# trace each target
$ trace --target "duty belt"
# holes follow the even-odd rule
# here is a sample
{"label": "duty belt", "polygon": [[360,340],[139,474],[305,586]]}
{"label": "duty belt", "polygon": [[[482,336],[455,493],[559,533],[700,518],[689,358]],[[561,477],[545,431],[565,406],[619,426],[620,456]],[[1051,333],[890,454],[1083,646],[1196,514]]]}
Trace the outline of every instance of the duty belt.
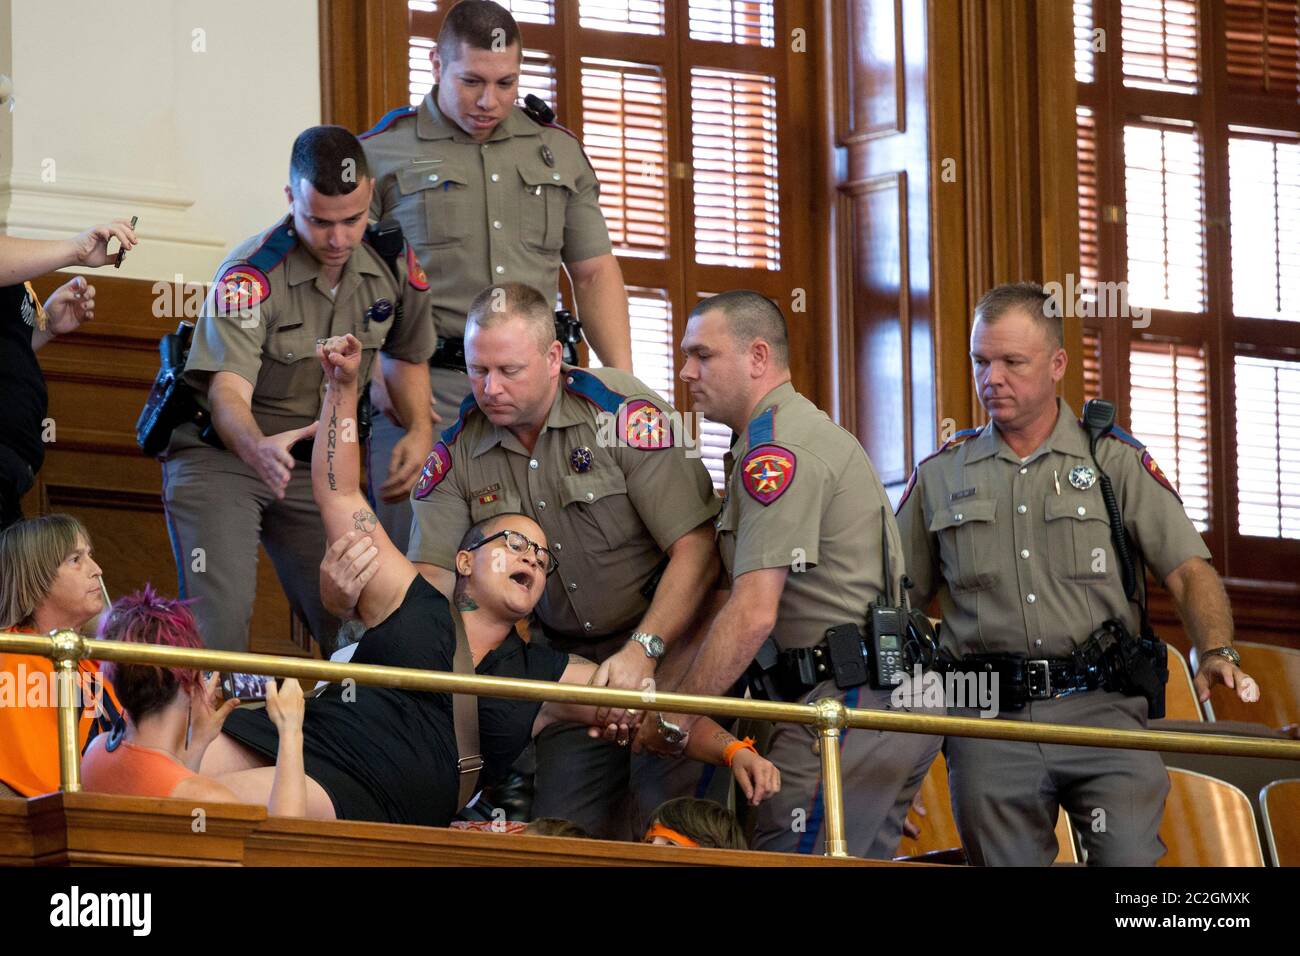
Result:
{"label": "duty belt", "polygon": [[1074,693],[1099,689],[1105,685],[1105,676],[1099,667],[1082,665],[1072,658],[1051,658],[1031,659],[1021,654],[970,654],[948,665],[947,671],[957,673],[997,673],[999,677],[999,694],[1003,704],[1000,710],[1020,710],[1029,700],[1043,700],[1064,697]]}

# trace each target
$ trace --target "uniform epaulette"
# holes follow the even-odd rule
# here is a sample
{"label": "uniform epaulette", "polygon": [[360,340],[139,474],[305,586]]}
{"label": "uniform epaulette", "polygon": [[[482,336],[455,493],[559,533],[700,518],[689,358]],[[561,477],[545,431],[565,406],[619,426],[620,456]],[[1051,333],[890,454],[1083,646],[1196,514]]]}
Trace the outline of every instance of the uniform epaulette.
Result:
{"label": "uniform epaulette", "polygon": [[759,415],[751,421],[747,429],[747,447],[753,449],[765,444],[771,443],[774,439],[774,423],[776,406],[770,406]]}
{"label": "uniform epaulette", "polygon": [[[1113,426],[1103,437],[1110,437],[1121,441],[1131,446],[1140,451],[1145,451],[1145,445],[1129,433],[1125,431],[1117,426]],[[1079,424],[1083,425],[1082,420]]]}
{"label": "uniform epaulette", "polygon": [[454,443],[463,429],[469,413],[478,407],[472,391],[461,403],[457,420],[449,427],[442,432],[441,439],[448,447]]}
{"label": "uniform epaulette", "polygon": [[960,430],[937,449],[917,463],[910,476],[896,511],[900,511],[915,486],[920,467],[927,462],[948,450],[958,447],[966,441],[981,434],[984,429],[976,428]]}
{"label": "uniform epaulette", "polygon": [[369,130],[361,134],[358,138],[364,140],[385,131],[395,122],[402,117],[414,115],[416,111],[416,107],[408,106],[393,109],[387,113]]}
{"label": "uniform epaulette", "polygon": [[297,243],[297,239],[293,232],[291,222],[286,220],[268,234],[259,246],[245,261],[265,273],[269,273],[285,259]]}
{"label": "uniform epaulette", "polygon": [[588,371],[572,367],[565,375],[564,382],[566,390],[585,399],[603,411],[617,415],[626,397],[610,388]]}

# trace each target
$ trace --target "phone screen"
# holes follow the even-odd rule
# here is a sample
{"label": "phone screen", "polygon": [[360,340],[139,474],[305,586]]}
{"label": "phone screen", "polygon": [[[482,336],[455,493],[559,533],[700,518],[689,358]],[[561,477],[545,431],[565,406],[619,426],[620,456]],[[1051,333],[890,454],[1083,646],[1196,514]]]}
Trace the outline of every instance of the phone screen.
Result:
{"label": "phone screen", "polygon": [[244,701],[260,701],[266,699],[266,684],[271,678],[261,675],[238,673],[228,673],[223,675],[222,682],[223,693],[227,699],[234,698]]}

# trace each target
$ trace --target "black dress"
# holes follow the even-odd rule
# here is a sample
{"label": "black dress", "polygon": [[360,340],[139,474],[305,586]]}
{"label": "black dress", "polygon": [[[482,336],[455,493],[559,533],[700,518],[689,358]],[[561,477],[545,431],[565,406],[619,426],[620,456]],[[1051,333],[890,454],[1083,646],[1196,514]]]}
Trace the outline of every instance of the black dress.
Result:
{"label": "black dress", "polygon": [[[450,695],[362,685],[332,685],[320,696],[306,701],[303,727],[305,771],[328,793],[338,818],[446,827],[458,810],[457,752]],[[398,609],[364,635],[351,662],[452,672],[455,634],[447,599],[417,574]],[[527,745],[540,702],[479,697],[478,704],[484,767],[480,782],[484,787],[501,778]],[[478,675],[558,681],[568,663],[567,655],[523,642],[514,631],[476,666]],[[222,732],[274,759],[279,735],[264,709],[240,709],[228,716]]]}

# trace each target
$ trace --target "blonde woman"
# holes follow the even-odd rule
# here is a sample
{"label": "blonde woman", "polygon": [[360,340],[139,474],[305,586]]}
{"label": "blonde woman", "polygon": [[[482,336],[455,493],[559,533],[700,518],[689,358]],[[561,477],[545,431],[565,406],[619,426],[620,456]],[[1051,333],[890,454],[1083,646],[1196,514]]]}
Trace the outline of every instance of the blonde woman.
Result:
{"label": "blonde woman", "polygon": [[[71,515],[57,514],[19,521],[0,533],[0,630],[37,634],[66,629],[81,630],[104,609],[102,571],[93,558],[91,541],[83,525]],[[57,699],[52,661],[40,656],[0,653],[0,796],[35,796],[57,790],[60,783],[57,738]],[[120,715],[117,698],[95,662],[83,659],[78,666],[83,708],[79,728],[79,744],[83,749],[98,732],[110,730]]]}

